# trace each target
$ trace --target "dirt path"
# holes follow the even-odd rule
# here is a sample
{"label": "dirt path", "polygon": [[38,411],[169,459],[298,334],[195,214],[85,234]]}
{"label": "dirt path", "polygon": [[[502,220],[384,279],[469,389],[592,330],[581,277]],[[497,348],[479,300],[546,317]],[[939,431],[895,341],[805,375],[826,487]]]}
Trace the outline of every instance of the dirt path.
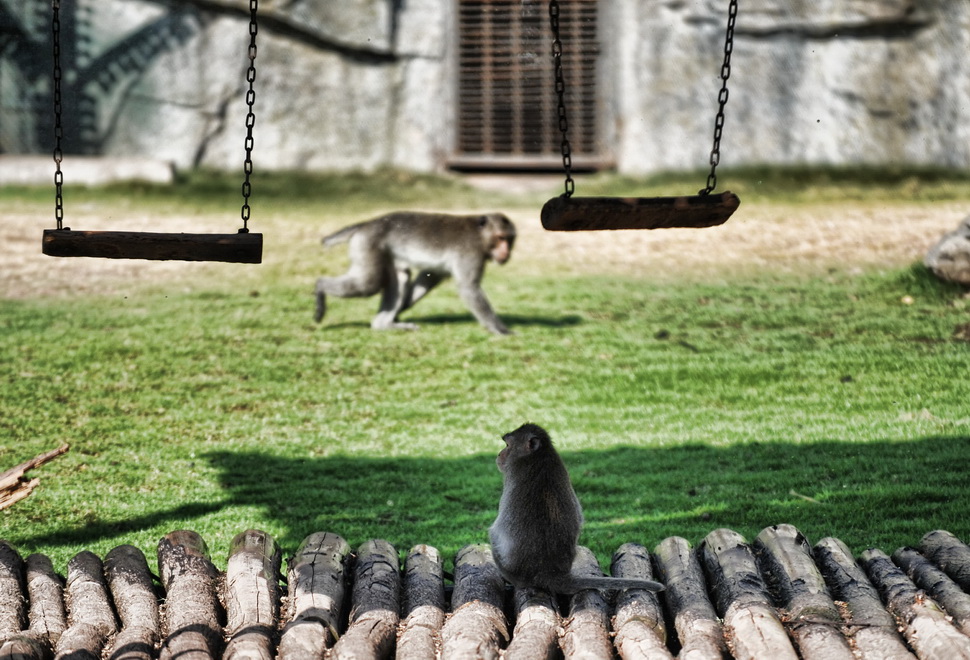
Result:
{"label": "dirt path", "polygon": [[[848,272],[905,265],[921,260],[927,249],[970,212],[970,202],[950,202],[927,204],[826,204],[812,205],[744,204],[725,226],[710,229],[571,233],[544,232],[538,222],[538,208],[508,210],[521,232],[508,270],[523,274],[565,275],[582,273],[621,274],[658,279],[712,280],[763,271],[820,274],[833,269]],[[324,220],[298,213],[260,218],[259,229],[266,237],[263,269],[237,265],[88,259],[59,259],[40,254],[42,228],[52,226],[51,210],[45,205],[24,202],[7,206],[0,222],[0,298],[18,299],[96,294],[119,295],[157,284],[182,288],[205,286],[206,281],[238,279],[245,286],[256,286],[269,268],[282,277],[309,278],[328,265],[317,243],[325,231],[362,218],[333,216]],[[72,209],[71,225],[88,229],[124,228],[135,231],[234,231],[231,217],[156,216],[122,207]]]}

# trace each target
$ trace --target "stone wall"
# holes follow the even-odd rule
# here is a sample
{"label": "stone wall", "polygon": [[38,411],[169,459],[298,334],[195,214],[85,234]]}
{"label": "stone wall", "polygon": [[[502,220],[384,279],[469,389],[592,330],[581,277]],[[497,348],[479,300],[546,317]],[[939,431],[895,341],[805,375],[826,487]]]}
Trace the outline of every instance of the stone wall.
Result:
{"label": "stone wall", "polygon": [[[727,165],[763,163],[924,164],[970,167],[970,1],[958,0],[740,0],[721,163]],[[426,171],[444,169],[455,143],[456,69],[456,0],[261,0],[254,155],[257,168],[368,169],[387,166]],[[153,156],[187,167],[241,168],[243,154],[248,4],[245,0],[76,0],[62,5],[66,151],[76,153]],[[600,129],[604,152],[622,173],[706,167],[713,133],[727,0],[600,0]],[[48,153],[51,145],[49,3],[45,0],[0,0],[0,153]]]}

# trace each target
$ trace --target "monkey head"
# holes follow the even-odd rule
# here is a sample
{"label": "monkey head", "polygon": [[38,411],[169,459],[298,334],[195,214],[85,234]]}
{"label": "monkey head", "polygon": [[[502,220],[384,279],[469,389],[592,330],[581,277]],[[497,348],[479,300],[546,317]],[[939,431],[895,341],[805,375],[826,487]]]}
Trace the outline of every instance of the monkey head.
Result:
{"label": "monkey head", "polygon": [[530,457],[534,457],[552,448],[551,440],[547,432],[536,424],[526,423],[515,430],[504,435],[503,439],[507,446],[499,452],[496,463],[500,471],[505,472],[517,462]]}
{"label": "monkey head", "polygon": [[480,216],[478,223],[485,249],[488,258],[501,265],[508,261],[511,255],[512,248],[516,237],[516,230],[514,224],[503,214],[497,213]]}

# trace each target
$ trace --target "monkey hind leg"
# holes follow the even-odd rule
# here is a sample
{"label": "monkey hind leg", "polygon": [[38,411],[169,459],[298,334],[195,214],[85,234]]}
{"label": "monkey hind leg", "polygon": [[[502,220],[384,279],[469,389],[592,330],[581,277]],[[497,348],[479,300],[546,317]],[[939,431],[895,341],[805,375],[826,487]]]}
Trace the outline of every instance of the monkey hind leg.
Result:
{"label": "monkey hind leg", "polygon": [[326,312],[326,291],[320,286],[319,279],[315,291],[315,307],[314,320],[316,323],[320,323],[324,317]]}
{"label": "monkey hind leg", "polygon": [[396,319],[403,310],[406,303],[410,297],[411,282],[410,271],[406,268],[389,268],[385,274],[385,280],[380,309],[371,324],[372,329],[379,330],[391,329],[406,330],[416,330],[419,326],[413,323],[400,322]]}

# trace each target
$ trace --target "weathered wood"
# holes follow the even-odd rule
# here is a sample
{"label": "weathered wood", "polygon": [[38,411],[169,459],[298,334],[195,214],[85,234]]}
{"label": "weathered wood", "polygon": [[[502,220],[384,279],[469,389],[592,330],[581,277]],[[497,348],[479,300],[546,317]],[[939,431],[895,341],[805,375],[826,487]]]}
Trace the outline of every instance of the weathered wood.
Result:
{"label": "weathered wood", "polygon": [[[631,589],[619,592],[616,600],[612,627],[617,652],[623,660],[637,658],[674,658],[666,646],[667,635],[663,612],[656,594],[645,590]],[[649,551],[640,544],[627,543],[619,547],[612,557],[611,572],[614,577],[653,579],[652,562]]]}
{"label": "weathered wood", "polygon": [[25,632],[14,635],[0,644],[0,660],[48,660],[53,657],[52,647],[48,640],[30,632]]}
{"label": "weathered wood", "polygon": [[0,643],[23,630],[27,611],[26,605],[24,577],[25,565],[23,560],[16,548],[4,540],[0,540]]}
{"label": "weathered wood", "polygon": [[440,644],[440,636],[445,618],[445,598],[443,568],[443,558],[436,548],[423,544],[412,547],[405,561],[403,611],[405,618],[400,627],[396,647],[396,660],[419,660],[436,657]]}
{"label": "weathered wood", "polygon": [[515,624],[511,639],[503,655],[504,660],[551,660],[561,656],[558,640],[560,621],[555,597],[547,592],[530,588],[514,590],[514,602],[516,614]]}
{"label": "weathered wood", "polygon": [[67,627],[67,622],[62,581],[55,572],[49,557],[41,554],[31,554],[26,561],[26,581],[29,603],[29,631],[40,638],[46,640],[52,648]]}
{"label": "weathered wood", "polygon": [[145,556],[140,549],[130,545],[122,545],[111,550],[105,557],[104,567],[107,580],[122,628],[112,642],[109,660],[150,660],[155,657],[156,648],[160,640],[160,617],[151,573]]}
{"label": "weathered wood", "polygon": [[786,611],[785,622],[797,644],[802,660],[855,660],[852,651],[841,631],[842,619],[823,578],[813,560],[808,540],[792,525],[778,525],[764,529],[755,539],[754,548],[762,570],[769,578],[768,585]]}
{"label": "weathered wood", "polygon": [[797,655],[774,607],[771,602],[751,548],[742,536],[728,529],[717,529],[707,535],[699,548],[699,556],[712,589],[717,609],[724,621],[728,645],[737,660],[759,660],[765,658],[776,660],[797,660]]}
{"label": "weathered wood", "polygon": [[69,560],[66,590],[66,599],[68,607],[68,628],[62,633],[55,646],[55,660],[100,660],[102,651],[109,635],[116,633],[118,628],[105,581],[103,564],[100,558],[88,551],[82,551]]}
{"label": "weathered wood", "polygon": [[881,593],[888,610],[896,619],[907,641],[920,658],[937,658],[951,660],[970,660],[970,639],[961,633],[947,620],[946,616],[935,602],[916,587],[899,567],[881,550],[873,548],[863,552],[860,559],[868,575]]}
{"label": "weathered wood", "polygon": [[815,560],[835,597],[844,604],[847,611],[845,626],[849,640],[862,660],[914,660],[915,656],[908,650],[898,633],[894,618],[884,608],[878,591],[872,584],[847,547],[838,539],[828,537],[818,542],[814,548]]}
{"label": "weathered wood", "polygon": [[370,540],[358,547],[352,592],[352,605],[350,615],[350,624],[344,636],[333,646],[333,660],[370,658],[377,659],[389,657],[393,650],[400,609],[400,575],[397,553],[391,544],[383,540]]}
{"label": "weathered wood", "polygon": [[708,596],[706,582],[696,553],[685,538],[669,537],[655,547],[659,576],[666,586],[664,598],[672,616],[681,646],[678,656],[679,660],[722,660],[728,654],[720,621]]}
{"label": "weathered wood", "polygon": [[[610,630],[609,604],[603,592],[592,590],[583,590],[572,596],[569,607],[569,614],[564,624],[564,630],[561,643],[565,658],[612,658],[613,650],[609,635]],[[591,577],[602,577],[603,573],[594,554],[587,547],[579,546],[571,571],[577,575]]]}
{"label": "weathered wood", "polygon": [[921,540],[920,549],[925,556],[938,566],[966,592],[970,593],[970,547],[954,535],[946,530],[938,530],[927,533]]}
{"label": "weathered wood", "polygon": [[279,616],[281,551],[275,540],[264,531],[249,529],[235,536],[230,545],[224,592],[227,614],[225,634],[229,639],[223,656],[224,660],[273,660]]}
{"label": "weathered wood", "polygon": [[216,594],[216,584],[219,573],[211,561],[208,549],[203,539],[197,533],[187,530],[178,530],[165,535],[159,542],[157,551],[160,578],[166,594],[163,622],[163,631],[165,635],[160,654],[160,660],[207,660],[220,656],[223,642],[220,620],[221,609]]}
{"label": "weathered wood", "polygon": [[672,228],[677,227],[705,228],[723,224],[739,206],[740,199],[730,191],[719,194],[671,197],[639,198],[601,197],[555,197],[546,202],[541,211],[541,223],[546,230],[571,231]]}
{"label": "weathered wood", "polygon": [[325,651],[337,641],[341,628],[347,580],[347,566],[351,553],[350,545],[339,535],[327,532],[318,532],[306,537],[289,563],[288,574],[288,598],[285,618],[288,622],[283,631],[279,645],[279,660],[310,660],[323,658]]}
{"label": "weathered wood", "polygon": [[893,561],[904,570],[913,582],[928,593],[945,611],[957,628],[970,637],[970,596],[966,593],[945,573],[913,548],[904,547],[896,550],[892,556]]}
{"label": "weathered wood", "polygon": [[[50,451],[39,455],[12,468],[0,473],[0,491],[16,487],[18,483],[24,476],[26,472],[36,468],[52,460],[65,453],[69,450],[69,445],[65,443],[56,449]],[[0,510],[4,507],[0,505]]]}
{"label": "weathered wood", "polygon": [[90,257],[124,259],[206,261],[261,264],[262,248],[262,234],[252,233],[218,234],[131,232],[119,231],[73,231],[69,229],[48,229],[43,232],[42,251],[45,255],[57,257]]}
{"label": "weathered wood", "polygon": [[494,562],[490,548],[486,545],[470,545],[461,549],[455,557],[455,582],[452,597],[452,613],[442,629],[442,660],[459,660],[475,658],[487,659],[499,657],[499,649],[509,641],[508,625],[503,610],[505,583]]}

